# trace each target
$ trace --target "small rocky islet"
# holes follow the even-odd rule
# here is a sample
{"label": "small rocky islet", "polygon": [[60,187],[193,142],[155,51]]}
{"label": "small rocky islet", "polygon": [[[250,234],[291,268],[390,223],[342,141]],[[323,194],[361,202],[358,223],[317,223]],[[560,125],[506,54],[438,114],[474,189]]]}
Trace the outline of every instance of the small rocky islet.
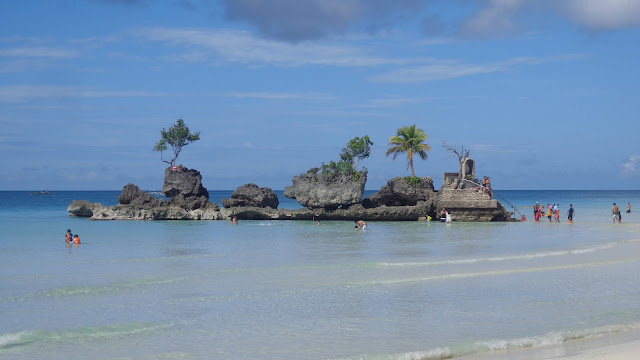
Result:
{"label": "small rocky islet", "polygon": [[230,199],[221,199],[222,207],[209,201],[209,193],[202,183],[202,177],[199,171],[182,167],[167,167],[161,192],[169,199],[159,199],[130,183],[124,186],[117,205],[107,206],[83,200],[74,200],[67,209],[71,216],[84,217],[94,220],[229,220],[234,217],[244,220],[312,220],[419,221],[429,217],[438,219],[442,209],[446,208],[452,216],[453,221],[469,222],[516,221],[501,203],[479,189],[473,171],[463,176],[470,181],[457,182],[458,173],[444,173],[442,187],[435,191],[432,177],[407,178],[401,177],[392,178],[377,192],[363,199],[364,189],[367,177],[367,171],[361,171],[358,179],[354,181],[350,176],[338,176],[330,182],[311,172],[292,177],[292,185],[285,188],[284,196],[295,199],[304,207],[299,209],[278,209],[279,202],[274,190],[251,183],[239,186],[232,194]]}

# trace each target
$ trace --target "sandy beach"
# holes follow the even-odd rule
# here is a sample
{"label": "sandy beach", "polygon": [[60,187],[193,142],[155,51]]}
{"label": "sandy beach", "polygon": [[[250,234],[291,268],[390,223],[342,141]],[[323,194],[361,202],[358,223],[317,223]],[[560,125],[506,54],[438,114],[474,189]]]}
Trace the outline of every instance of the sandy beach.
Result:
{"label": "sandy beach", "polygon": [[625,360],[640,359],[640,340],[633,341],[620,344],[604,346],[587,350],[581,351],[576,354],[561,357],[561,359],[574,360],[601,359],[599,360]]}
{"label": "sandy beach", "polygon": [[460,357],[461,360],[549,360],[553,359],[560,360],[635,360],[640,359],[640,331],[632,331],[627,333],[579,340],[573,340],[554,346],[514,350],[491,352]]}

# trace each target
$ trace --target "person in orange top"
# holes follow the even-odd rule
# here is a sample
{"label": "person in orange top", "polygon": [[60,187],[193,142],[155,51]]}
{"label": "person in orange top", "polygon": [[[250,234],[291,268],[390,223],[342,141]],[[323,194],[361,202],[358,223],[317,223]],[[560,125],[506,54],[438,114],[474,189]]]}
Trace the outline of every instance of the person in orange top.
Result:
{"label": "person in orange top", "polygon": [[74,235],[73,239],[73,243],[76,244],[81,244],[79,236],[77,234],[75,235]]}
{"label": "person in orange top", "polygon": [[73,236],[70,229],[68,229],[66,234],[65,237],[65,242],[68,243],[72,243],[73,241]]}

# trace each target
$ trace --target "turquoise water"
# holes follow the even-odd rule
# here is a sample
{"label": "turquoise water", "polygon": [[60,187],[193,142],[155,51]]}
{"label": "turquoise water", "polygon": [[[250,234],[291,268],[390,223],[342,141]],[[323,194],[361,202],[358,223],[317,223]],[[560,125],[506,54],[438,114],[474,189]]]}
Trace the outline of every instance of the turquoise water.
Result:
{"label": "turquoise water", "polygon": [[[497,192],[532,219],[530,206],[536,203],[560,203],[563,215],[571,202],[577,210],[574,224],[541,222],[503,223],[370,222],[366,231],[354,231],[352,222],[326,221],[320,227],[310,221],[242,221],[234,227],[227,221],[96,221],[69,217],[65,207],[75,198],[115,205],[118,192],[52,192],[51,196],[30,196],[28,192],[0,192],[0,309],[4,317],[0,325],[0,359],[71,358],[113,359],[436,359],[487,351],[544,346],[609,334],[632,334],[640,330],[640,218],[637,213],[623,214],[622,224],[611,224],[611,205],[640,204],[640,191],[505,191]],[[81,236],[81,246],[65,245],[63,238],[68,227]],[[229,196],[231,192],[210,192],[213,202]],[[278,192],[282,207],[297,207]]]}

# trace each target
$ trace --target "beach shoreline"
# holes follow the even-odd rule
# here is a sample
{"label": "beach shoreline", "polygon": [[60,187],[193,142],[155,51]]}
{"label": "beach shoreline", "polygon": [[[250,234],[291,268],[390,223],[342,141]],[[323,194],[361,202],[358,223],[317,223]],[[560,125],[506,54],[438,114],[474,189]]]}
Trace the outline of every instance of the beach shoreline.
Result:
{"label": "beach shoreline", "polygon": [[640,359],[640,330],[634,330],[626,332],[566,341],[561,344],[531,348],[512,349],[500,351],[494,351],[472,354],[454,358],[460,360],[549,360],[553,359],[568,360],[631,360]]}

